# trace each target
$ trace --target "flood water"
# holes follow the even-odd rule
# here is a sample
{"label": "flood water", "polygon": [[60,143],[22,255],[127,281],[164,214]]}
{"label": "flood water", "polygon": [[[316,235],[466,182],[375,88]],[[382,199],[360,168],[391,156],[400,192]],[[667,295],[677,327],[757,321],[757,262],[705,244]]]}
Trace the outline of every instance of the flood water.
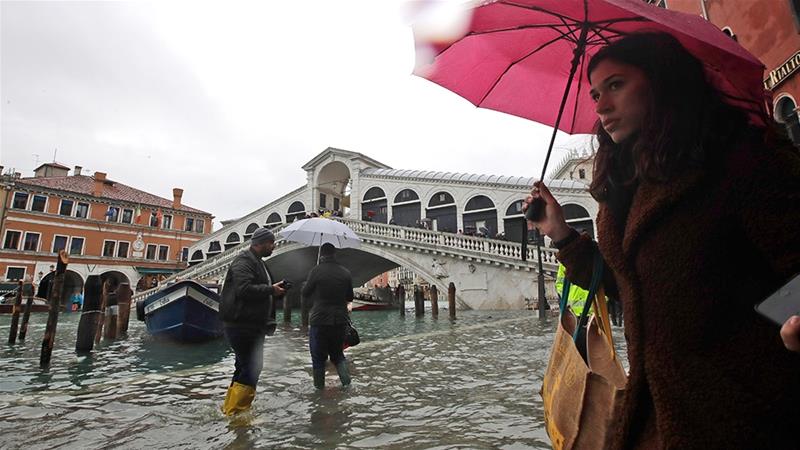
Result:
{"label": "flood water", "polygon": [[[540,449],[551,448],[543,426],[542,402],[538,394],[557,320],[539,321],[536,311],[459,311],[457,321],[450,321],[445,309],[435,321],[427,311],[424,318],[415,318],[411,309],[403,319],[397,310],[354,312],[353,320],[363,342],[346,352],[353,381],[352,387],[341,389],[334,367],[329,367],[325,391],[313,389],[306,334],[295,311],[294,324],[282,327],[266,341],[265,362],[252,411],[230,420],[219,412],[233,369],[233,355],[223,339],[199,345],[180,345],[151,339],[141,322],[132,317],[127,339],[102,342],[90,356],[77,356],[74,349],[79,313],[61,313],[50,372],[43,373],[38,366],[47,313],[32,314],[26,342],[7,345],[10,315],[0,315],[0,448],[48,449],[53,448],[404,448],[471,448]],[[622,341],[621,329],[615,328],[617,341]]]}

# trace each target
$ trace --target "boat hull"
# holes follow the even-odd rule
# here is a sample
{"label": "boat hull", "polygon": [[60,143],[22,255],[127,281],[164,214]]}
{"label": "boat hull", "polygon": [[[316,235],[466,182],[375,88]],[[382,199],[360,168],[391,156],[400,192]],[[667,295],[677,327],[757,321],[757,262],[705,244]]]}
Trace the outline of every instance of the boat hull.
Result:
{"label": "boat hull", "polygon": [[149,333],[153,336],[183,342],[195,342],[204,341],[221,337],[223,333],[223,326],[219,316],[219,295],[199,284],[192,281],[182,281],[167,287],[144,300],[144,322]]}
{"label": "boat hull", "polygon": [[384,310],[395,309],[396,307],[395,305],[388,303],[380,302],[376,302],[361,300],[354,299],[352,303],[352,311]]}
{"label": "boat hull", "polygon": [[[50,306],[46,299],[43,299],[35,296],[31,305],[31,312],[49,312]],[[15,296],[6,296],[0,303],[0,314],[8,314],[13,313],[14,304],[16,300]],[[28,298],[23,296],[21,305],[19,305],[19,312],[24,313]]]}

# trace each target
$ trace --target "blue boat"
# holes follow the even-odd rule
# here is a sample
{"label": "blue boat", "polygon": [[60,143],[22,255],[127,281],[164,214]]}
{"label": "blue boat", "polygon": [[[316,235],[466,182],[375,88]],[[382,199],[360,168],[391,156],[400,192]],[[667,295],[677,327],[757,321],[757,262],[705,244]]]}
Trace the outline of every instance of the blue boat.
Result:
{"label": "blue boat", "polygon": [[221,337],[223,333],[223,324],[219,317],[220,295],[212,289],[218,287],[214,285],[205,286],[190,280],[186,280],[171,284],[145,299],[137,302],[137,318],[145,322],[148,331],[151,335],[182,342],[195,342],[204,341]]}

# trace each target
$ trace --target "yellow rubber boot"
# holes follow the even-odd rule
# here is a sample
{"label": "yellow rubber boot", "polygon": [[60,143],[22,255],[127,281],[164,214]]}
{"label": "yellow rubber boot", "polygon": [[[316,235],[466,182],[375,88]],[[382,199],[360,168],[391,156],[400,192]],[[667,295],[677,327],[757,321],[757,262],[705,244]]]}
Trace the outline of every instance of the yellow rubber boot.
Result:
{"label": "yellow rubber boot", "polygon": [[222,407],[222,411],[226,416],[230,416],[242,411],[249,409],[255,397],[255,388],[247,385],[236,382],[234,382],[228,389],[224,403]]}

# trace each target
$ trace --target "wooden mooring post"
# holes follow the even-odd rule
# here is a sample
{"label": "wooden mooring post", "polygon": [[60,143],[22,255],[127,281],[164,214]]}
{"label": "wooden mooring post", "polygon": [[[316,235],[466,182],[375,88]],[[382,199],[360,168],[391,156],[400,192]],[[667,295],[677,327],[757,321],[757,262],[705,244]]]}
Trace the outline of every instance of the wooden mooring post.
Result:
{"label": "wooden mooring post", "polygon": [[60,250],[58,256],[55,273],[48,299],[49,305],[49,313],[42,344],[40,359],[40,369],[45,370],[49,369],[52,354],[62,297],[67,265],[69,260],[67,254],[64,250]]}
{"label": "wooden mooring post", "polygon": [[129,283],[122,283],[117,291],[117,299],[119,307],[119,310],[117,326],[117,333],[119,337],[127,336],[131,310],[131,303],[132,291]]}
{"label": "wooden mooring post", "polygon": [[81,352],[88,352],[93,349],[98,321],[96,316],[99,315],[102,298],[102,282],[100,276],[96,275],[92,275],[87,278],[84,288],[84,301],[77,333],[76,346],[76,351]]}
{"label": "wooden mooring post", "polygon": [[300,297],[301,313],[301,327],[307,328],[309,325],[309,321],[310,305],[308,305],[309,301],[301,295]]}
{"label": "wooden mooring post", "polygon": [[417,285],[414,285],[414,293],[415,313],[416,317],[424,316],[424,299],[422,291]]}
{"label": "wooden mooring post", "polygon": [[118,293],[120,286],[115,282],[111,282],[109,279],[109,289],[106,296],[105,305],[105,320],[103,337],[106,339],[116,339],[117,335],[117,325],[119,313]]}
{"label": "wooden mooring post", "polygon": [[449,313],[450,319],[456,319],[456,288],[454,283],[450,282],[448,289],[448,303]]}
{"label": "wooden mooring post", "polygon": [[100,304],[98,310],[98,312],[95,316],[96,322],[97,322],[95,331],[94,341],[97,346],[101,339],[105,321],[106,308],[108,296],[108,292],[110,288],[108,279],[102,283],[102,291]]}
{"label": "wooden mooring post", "polygon": [[398,286],[397,300],[399,305],[400,313],[400,317],[405,317],[406,313],[405,303],[406,299],[405,294],[405,289],[403,285],[402,284]]}
{"label": "wooden mooring post", "polygon": [[283,319],[284,323],[291,324],[292,308],[292,302],[300,298],[300,289],[290,289],[286,294],[283,299]]}
{"label": "wooden mooring post", "polygon": [[436,285],[431,285],[430,290],[430,295],[431,307],[432,309],[431,314],[433,318],[438,318],[439,311],[438,310],[438,290]]}
{"label": "wooden mooring post", "polygon": [[30,315],[33,303],[34,289],[31,283],[30,288],[24,309],[23,317],[21,326],[19,334],[19,340],[23,341],[26,337]]}
{"label": "wooden mooring post", "polygon": [[8,342],[11,345],[15,344],[17,336],[19,323],[19,318],[22,301],[23,282],[19,281],[14,303],[12,307],[12,318],[11,325]]}

